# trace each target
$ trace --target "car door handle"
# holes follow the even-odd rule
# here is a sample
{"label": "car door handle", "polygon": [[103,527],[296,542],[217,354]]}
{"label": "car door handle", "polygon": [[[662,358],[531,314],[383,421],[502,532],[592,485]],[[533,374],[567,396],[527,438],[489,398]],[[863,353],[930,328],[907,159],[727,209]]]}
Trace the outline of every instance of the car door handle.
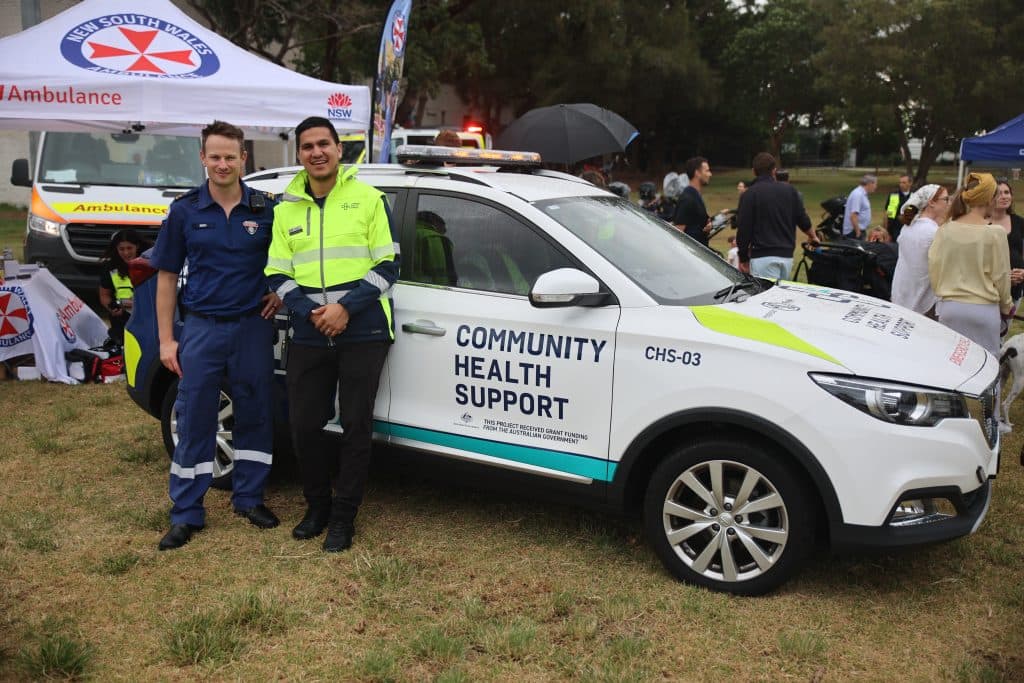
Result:
{"label": "car door handle", "polygon": [[439,327],[431,321],[427,320],[418,320],[412,323],[403,323],[402,330],[409,333],[424,334],[434,336],[444,336],[447,331],[443,328]]}

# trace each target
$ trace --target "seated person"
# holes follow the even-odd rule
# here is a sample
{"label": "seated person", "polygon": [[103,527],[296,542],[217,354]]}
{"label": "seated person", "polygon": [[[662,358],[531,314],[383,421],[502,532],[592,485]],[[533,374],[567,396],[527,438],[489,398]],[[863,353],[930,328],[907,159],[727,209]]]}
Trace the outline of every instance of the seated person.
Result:
{"label": "seated person", "polygon": [[101,264],[104,269],[100,277],[98,295],[100,303],[108,312],[111,325],[110,336],[117,344],[123,345],[124,329],[131,312],[133,303],[133,287],[129,277],[128,262],[135,258],[149,246],[134,229],[124,229],[115,233],[101,258]]}

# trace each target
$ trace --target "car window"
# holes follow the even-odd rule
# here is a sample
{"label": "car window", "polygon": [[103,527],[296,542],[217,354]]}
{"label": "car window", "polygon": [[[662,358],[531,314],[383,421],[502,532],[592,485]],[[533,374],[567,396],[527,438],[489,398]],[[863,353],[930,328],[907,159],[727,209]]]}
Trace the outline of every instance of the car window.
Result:
{"label": "car window", "polygon": [[659,302],[668,305],[690,305],[702,303],[716,303],[714,293],[742,281],[744,277],[717,255],[650,213],[619,197],[589,196],[537,201],[536,206],[585,242]]}
{"label": "car window", "polygon": [[552,269],[574,266],[569,259],[527,225],[497,208],[470,198],[442,195],[420,194],[417,203],[414,251],[411,267],[404,279],[418,283],[454,286],[471,289],[521,295],[527,295],[538,276]]}

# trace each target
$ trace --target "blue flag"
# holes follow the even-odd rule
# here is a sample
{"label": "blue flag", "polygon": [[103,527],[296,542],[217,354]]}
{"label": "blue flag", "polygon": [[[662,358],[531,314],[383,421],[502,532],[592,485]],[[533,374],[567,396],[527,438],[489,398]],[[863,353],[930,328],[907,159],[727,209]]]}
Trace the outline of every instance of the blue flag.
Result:
{"label": "blue flag", "polygon": [[384,25],[381,38],[377,73],[375,84],[371,160],[386,164],[390,159],[391,132],[394,121],[395,111],[399,103],[399,91],[407,39],[408,26],[412,0],[394,0]]}

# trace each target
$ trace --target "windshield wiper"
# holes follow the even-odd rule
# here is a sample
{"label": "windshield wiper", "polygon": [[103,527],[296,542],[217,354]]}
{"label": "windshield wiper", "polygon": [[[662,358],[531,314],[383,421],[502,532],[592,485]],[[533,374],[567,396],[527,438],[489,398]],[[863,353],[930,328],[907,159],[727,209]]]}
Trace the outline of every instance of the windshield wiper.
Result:
{"label": "windshield wiper", "polygon": [[758,292],[763,291],[762,286],[759,281],[748,273],[743,273],[745,280],[735,282],[731,285],[716,292],[713,297],[715,301],[724,298],[725,302],[729,301],[735,292],[749,289],[756,288]]}

